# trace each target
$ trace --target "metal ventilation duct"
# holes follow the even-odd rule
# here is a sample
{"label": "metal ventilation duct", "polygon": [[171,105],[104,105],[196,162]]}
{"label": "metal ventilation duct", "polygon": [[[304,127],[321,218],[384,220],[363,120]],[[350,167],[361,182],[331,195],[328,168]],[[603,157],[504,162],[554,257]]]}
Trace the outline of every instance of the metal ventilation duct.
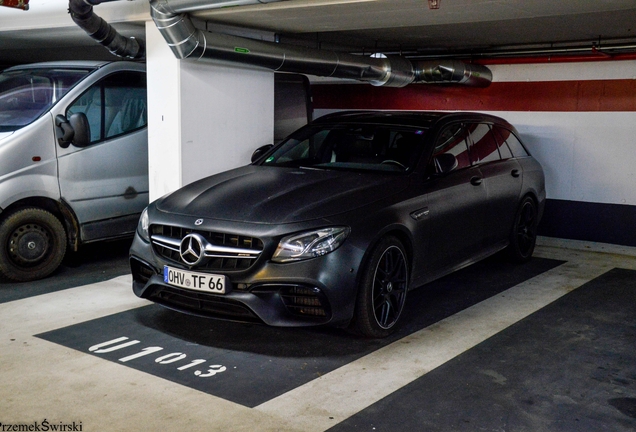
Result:
{"label": "metal ventilation duct", "polygon": [[[217,7],[222,3],[232,4],[232,1],[208,0],[208,4],[195,0],[150,0],[151,15],[159,30],[178,59],[205,59],[225,61],[267,68],[275,71],[300,73],[326,77],[332,77],[358,80],[381,86],[402,87],[412,83],[456,83],[481,87],[488,86],[493,78],[489,69],[482,65],[468,64],[455,60],[446,60],[439,62],[426,61],[413,63],[407,59],[397,56],[384,56],[366,57],[332,51],[278,44],[222,34],[203,31],[195,27],[188,15],[182,12],[192,11],[196,1],[196,8],[202,9],[209,8],[211,3]],[[251,3],[264,3],[267,1],[251,1]],[[244,4],[251,0],[245,0]]]}
{"label": "metal ventilation duct", "polygon": [[[491,71],[485,66],[454,60],[412,62],[404,57],[377,55],[370,57],[268,42],[206,31],[196,28],[187,13],[197,10],[252,4],[277,2],[287,0],[150,0],[151,15],[160,32],[177,58],[199,60],[204,59],[236,63],[266,68],[273,71],[298,73],[363,81],[377,86],[402,87],[412,83],[452,83],[480,87],[487,87],[492,80]],[[135,48],[135,39],[127,39],[117,34],[115,30],[92,12],[92,6],[108,0],[70,0],[69,10],[75,22],[116,55],[137,58],[140,52],[143,56],[143,47]]]}

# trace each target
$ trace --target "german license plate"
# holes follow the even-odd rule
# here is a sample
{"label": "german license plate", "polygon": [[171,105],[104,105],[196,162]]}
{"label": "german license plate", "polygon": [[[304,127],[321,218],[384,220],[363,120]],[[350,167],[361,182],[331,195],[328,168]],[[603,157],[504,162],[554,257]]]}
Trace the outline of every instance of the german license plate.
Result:
{"label": "german license plate", "polygon": [[220,275],[194,272],[173,268],[168,266],[164,266],[164,282],[170,285],[187,289],[200,291],[217,294],[225,294],[226,292],[227,283],[226,276]]}

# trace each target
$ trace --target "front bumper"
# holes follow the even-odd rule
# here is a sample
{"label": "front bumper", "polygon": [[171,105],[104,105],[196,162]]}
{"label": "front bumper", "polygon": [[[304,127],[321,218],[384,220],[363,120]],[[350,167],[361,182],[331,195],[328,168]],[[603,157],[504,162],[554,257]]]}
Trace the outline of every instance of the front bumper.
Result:
{"label": "front bumper", "polygon": [[[175,287],[163,282],[163,265],[177,267],[174,262],[168,262],[156,254],[151,246],[136,235],[131,248],[130,262],[133,279],[133,291],[139,297],[147,299],[174,310],[200,316],[247,322],[258,322],[273,326],[308,326],[323,325],[346,326],[353,316],[357,286],[358,271],[364,252],[354,247],[347,241],[338,249],[324,256],[302,261],[282,264],[272,262],[266,257],[261,257],[249,270],[212,272],[216,274],[225,274],[229,282],[226,294],[215,294]],[[185,270],[187,266],[179,266]]]}

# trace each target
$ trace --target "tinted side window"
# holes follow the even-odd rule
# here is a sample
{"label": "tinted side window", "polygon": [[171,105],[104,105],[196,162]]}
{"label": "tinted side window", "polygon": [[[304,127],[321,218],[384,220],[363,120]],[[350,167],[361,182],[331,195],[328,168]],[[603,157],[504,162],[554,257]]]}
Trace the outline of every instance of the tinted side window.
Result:
{"label": "tinted side window", "polygon": [[[491,128],[499,149],[500,155],[502,159],[508,159],[513,157],[511,152],[503,137],[503,135],[500,127],[496,125],[492,125]],[[508,136],[509,132],[505,131]]]}
{"label": "tinted side window", "polygon": [[470,149],[470,154],[473,164],[477,164],[499,160],[500,158],[497,144],[488,124],[472,124],[469,126],[472,142]]}
{"label": "tinted side window", "polygon": [[436,156],[447,153],[455,156],[457,160],[457,167],[454,169],[460,169],[470,166],[470,159],[468,155],[469,131],[465,124],[454,124],[448,126],[443,129],[437,139],[435,146],[433,155]]}
{"label": "tinted side window", "polygon": [[529,155],[522,144],[516,136],[509,130],[501,127],[497,127],[497,131],[501,136],[507,143],[514,157],[523,157]]}
{"label": "tinted side window", "polygon": [[146,81],[145,74],[140,72],[120,72],[108,76],[85,92],[67,109],[67,119],[72,113],[82,112],[86,115],[89,123],[92,143],[130,132],[145,126],[147,122]]}

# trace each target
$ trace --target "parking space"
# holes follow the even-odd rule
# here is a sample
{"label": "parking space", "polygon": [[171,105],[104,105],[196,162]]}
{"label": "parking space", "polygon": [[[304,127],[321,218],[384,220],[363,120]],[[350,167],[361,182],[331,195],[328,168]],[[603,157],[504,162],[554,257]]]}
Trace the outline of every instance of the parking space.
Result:
{"label": "parking space", "polygon": [[[522,267],[494,257],[410,293],[404,323],[399,332],[387,340],[363,340],[337,329],[283,329],[189,317],[136,298],[130,290],[130,277],[125,274],[106,279],[96,268],[79,278],[78,286],[60,288],[58,275],[50,278],[51,292],[44,292],[45,287],[11,298],[19,286],[0,284],[2,322],[0,396],[5,401],[0,408],[0,420],[6,424],[42,422],[81,422],[84,430],[168,429],[186,426],[188,430],[538,430],[633,430],[636,425],[636,376],[634,347],[636,322],[631,309],[636,299],[636,252],[627,248],[543,239],[533,260]],[[102,271],[116,271],[126,265],[126,250],[112,253]]]}

